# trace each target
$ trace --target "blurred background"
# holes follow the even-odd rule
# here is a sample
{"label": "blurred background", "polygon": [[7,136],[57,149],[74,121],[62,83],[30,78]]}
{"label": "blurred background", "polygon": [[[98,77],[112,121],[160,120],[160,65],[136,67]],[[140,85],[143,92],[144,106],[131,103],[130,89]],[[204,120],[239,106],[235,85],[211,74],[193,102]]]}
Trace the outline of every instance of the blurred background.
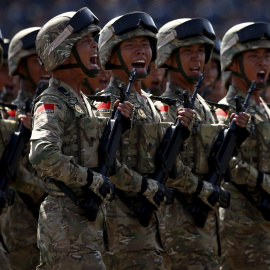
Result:
{"label": "blurred background", "polygon": [[208,19],[212,24],[216,33],[217,37],[221,38],[229,28],[238,23],[250,21],[270,21],[270,0],[173,0],[87,0],[0,0],[0,28],[4,37],[10,39],[19,31],[25,28],[35,26],[41,26],[54,16],[67,11],[75,11],[85,6],[92,10],[95,15],[99,18],[101,27],[105,25],[109,20],[119,15],[132,11],[143,11],[149,13],[153,18],[158,28],[169,21],[180,18],[187,18],[202,17]]}

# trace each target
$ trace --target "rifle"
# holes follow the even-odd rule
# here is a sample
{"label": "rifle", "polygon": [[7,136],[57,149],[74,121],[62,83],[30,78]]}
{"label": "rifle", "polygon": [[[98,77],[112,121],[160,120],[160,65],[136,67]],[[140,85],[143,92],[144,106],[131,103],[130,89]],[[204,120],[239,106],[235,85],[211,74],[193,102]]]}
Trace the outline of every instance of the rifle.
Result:
{"label": "rifle", "polygon": [[[11,206],[14,202],[14,196],[15,194],[13,190],[9,189],[9,185],[11,180],[15,179],[17,168],[18,168],[19,160],[22,155],[24,149],[31,136],[31,130],[24,127],[23,123],[20,123],[17,131],[13,132],[10,139],[9,143],[7,145],[1,158],[0,165],[1,170],[0,175],[0,199],[1,203],[0,208],[1,210],[5,205],[5,200]],[[25,109],[25,113],[31,112],[34,100],[38,97],[41,92],[43,88],[44,82],[40,81],[36,89],[32,104],[31,103],[29,97],[25,101],[26,108]]]}
{"label": "rifle", "polygon": [[[190,133],[188,128],[182,125],[179,119],[177,119],[175,124],[171,125],[167,130],[159,147],[155,157],[155,167],[156,169],[153,178],[155,180],[164,186],[166,198],[167,198],[166,203],[168,205],[173,203],[173,197],[175,190],[171,188],[165,186],[167,178],[174,168],[177,156],[180,152],[183,142],[188,138]],[[147,200],[145,199],[141,205],[139,211],[139,218],[141,225],[146,227],[148,226],[153,213],[157,208]],[[184,103],[184,107],[187,108],[193,109],[196,96],[202,84],[205,77],[204,73],[202,73],[196,85],[195,89],[191,98],[189,99],[188,95],[188,91],[183,91]]]}
{"label": "rifle", "polygon": [[[127,122],[125,122],[130,120],[124,117],[123,117],[120,111],[116,110],[113,117],[109,120],[102,135],[98,149],[99,165],[98,172],[105,176],[109,177],[114,169],[116,158],[116,154],[119,147],[121,138],[126,128]],[[130,93],[131,87],[135,80],[137,72],[135,68],[130,72],[129,82],[124,95],[123,94],[123,85],[120,86],[122,94],[120,96],[120,102],[122,103],[128,100]]]}
{"label": "rifle", "polygon": [[[221,130],[221,131],[212,148],[208,158],[209,169],[209,173],[205,178],[208,182],[217,187],[220,187],[223,177],[226,181],[230,181],[229,163],[234,154],[236,150],[249,135],[249,132],[244,128],[237,126],[235,122],[231,121],[229,128]],[[211,209],[207,204],[203,204],[198,200],[195,199],[194,205],[192,213],[196,224],[199,227],[203,227],[207,219],[208,213]],[[236,114],[239,114],[239,112],[245,112],[248,106],[249,99],[254,91],[257,83],[253,81],[250,86],[245,101],[241,105],[239,96],[235,96],[236,106]],[[230,203],[230,192],[220,189],[220,193],[219,198],[214,197],[212,198],[213,202],[219,199],[220,207],[225,208],[229,207]]]}

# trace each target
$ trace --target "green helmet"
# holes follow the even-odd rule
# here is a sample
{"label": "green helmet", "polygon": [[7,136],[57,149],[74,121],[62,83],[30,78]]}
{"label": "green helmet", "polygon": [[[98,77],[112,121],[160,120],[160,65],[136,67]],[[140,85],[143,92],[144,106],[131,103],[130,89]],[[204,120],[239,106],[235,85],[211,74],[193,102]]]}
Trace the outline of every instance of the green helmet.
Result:
{"label": "green helmet", "polygon": [[193,19],[189,18],[185,18],[181,19],[174,20],[168,23],[161,27],[157,35],[158,41],[158,53],[156,61],[156,66],[160,68],[161,67],[166,67],[165,63],[170,57],[173,52],[178,48],[195,44],[206,44],[206,51],[205,64],[209,61],[214,46],[215,34],[211,24],[208,20],[201,18],[197,18]]}
{"label": "green helmet", "polygon": [[[240,72],[236,72],[232,71],[232,75],[242,78],[246,81],[247,85],[251,84],[246,75],[244,70],[242,52],[254,49],[264,48],[269,49],[270,47],[270,24],[263,22],[249,22],[236,25],[227,31],[224,36],[221,43],[221,67],[222,71],[230,70],[229,67],[232,63],[234,58],[238,56],[238,61],[240,69]],[[265,87],[265,83],[256,83],[256,89],[261,89]]]}
{"label": "green helmet", "polygon": [[[99,58],[102,68],[106,70],[109,70],[113,68],[118,68],[125,69],[129,75],[129,72],[122,61],[121,66],[117,66],[110,64],[109,60],[114,48],[123,41],[133,37],[140,36],[148,36],[152,50],[152,57],[151,62],[155,61],[156,57],[156,48],[157,40],[156,36],[157,30],[156,26],[153,20],[149,14],[142,12],[131,12],[115,18],[107,23],[101,31],[100,33],[98,46],[99,52]],[[121,63],[121,55],[118,50],[118,55]]]}
{"label": "green helmet", "polygon": [[26,57],[31,55],[36,54],[35,44],[35,40],[40,27],[32,27],[20,31],[11,39],[8,52],[8,58],[9,72],[10,76],[16,75],[18,67],[22,59]]}
{"label": "green helmet", "polygon": [[[76,12],[68,12],[58,15],[47,22],[39,31],[36,41],[36,47],[40,62],[44,66],[46,71],[49,71],[57,69],[72,68],[81,68],[87,75],[92,77],[93,74],[82,64],[74,44],[92,32],[93,38],[100,32],[100,27],[98,26],[99,20],[88,8],[84,7]],[[70,65],[61,65],[69,57],[72,51],[73,52],[78,64]],[[98,70],[93,73],[98,73]]]}

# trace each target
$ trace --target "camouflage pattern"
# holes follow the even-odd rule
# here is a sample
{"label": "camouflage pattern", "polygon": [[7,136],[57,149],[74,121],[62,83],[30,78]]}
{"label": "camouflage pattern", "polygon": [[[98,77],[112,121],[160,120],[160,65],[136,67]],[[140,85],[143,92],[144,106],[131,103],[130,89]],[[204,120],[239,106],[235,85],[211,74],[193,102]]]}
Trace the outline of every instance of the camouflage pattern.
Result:
{"label": "camouflage pattern", "polygon": [[21,60],[22,59],[26,57],[37,53],[35,48],[28,49],[24,49],[23,46],[21,39],[25,37],[35,31],[39,30],[41,28],[39,27],[32,27],[20,31],[11,39],[8,52],[8,57],[9,75],[11,76],[16,75],[16,72],[18,67]]}
{"label": "camouflage pattern", "polygon": [[240,53],[248,50],[260,48],[270,48],[270,40],[265,38],[255,40],[243,43],[239,43],[238,40],[237,32],[242,29],[252,24],[254,24],[254,22],[249,22],[247,23],[242,23],[234,26],[227,31],[224,36],[221,43],[221,67],[222,71],[224,71],[228,70],[228,68],[232,63],[234,56],[235,56]]}
{"label": "camouflage pattern", "polygon": [[[212,51],[214,46],[214,42],[210,39],[207,37],[203,35],[198,35],[196,36],[183,39],[178,39],[175,32],[174,28],[189,20],[191,20],[190,18],[186,18],[184,19],[178,19],[167,23],[160,28],[159,31],[157,35],[158,43],[157,45],[158,49],[158,53],[156,61],[156,67],[161,68],[170,57],[173,51],[178,48],[191,45],[194,44],[206,44],[210,45],[205,49],[209,50],[208,57],[208,59],[206,56],[205,63],[206,63],[210,60]],[[172,34],[175,38],[171,40],[166,43],[165,44],[167,36],[171,36]]]}
{"label": "camouflage pattern", "polygon": [[[106,70],[107,69],[106,65],[109,60],[110,57],[114,47],[118,44],[119,44],[123,41],[133,37],[142,36],[146,36],[151,38],[151,42],[154,42],[153,47],[152,45],[153,51],[153,56],[156,55],[156,44],[157,42],[156,35],[152,32],[142,27],[138,27],[138,28],[132,31],[130,31],[119,36],[114,34],[114,30],[113,29],[112,24],[120,18],[122,17],[120,16],[113,19],[106,24],[102,29],[100,33],[98,45],[99,58],[102,68]],[[151,62],[156,60],[152,58]]]}
{"label": "camouflage pattern", "polygon": [[[231,194],[231,206],[227,209],[220,209],[220,232],[222,247],[222,265],[221,269],[270,269],[270,222],[265,221],[258,209],[242,194],[230,183],[224,183],[223,185]],[[265,105],[258,106],[254,100],[250,98],[248,111],[255,125],[255,131],[242,145],[238,155],[231,163],[233,181],[246,187],[250,195],[254,198],[255,202],[260,202],[261,195],[256,186],[258,170],[264,173],[264,177],[262,187],[268,194],[270,193],[269,186],[270,181],[269,150],[270,141],[269,132],[270,115]],[[246,98],[247,93],[230,85],[229,91],[225,98],[220,101],[221,104],[226,104],[235,107],[235,103],[234,98],[236,94]],[[222,122],[229,121],[231,112],[229,112],[227,118],[219,118]]]}
{"label": "camouflage pattern", "polygon": [[13,120],[0,119],[0,159],[2,155],[6,146],[9,141],[11,135],[14,130],[15,130],[16,126],[16,122]]}
{"label": "camouflage pattern", "polygon": [[[203,179],[208,172],[207,159],[211,146],[223,125],[217,125],[217,121],[204,100],[198,94],[194,104],[194,108],[199,123],[196,134],[192,134],[185,143],[180,155],[177,167],[177,179],[167,179],[167,185],[176,188],[181,193],[181,198],[175,201],[173,205],[165,206],[164,214],[160,218],[160,223],[159,227],[162,243],[171,260],[172,269],[218,269],[219,262],[218,251],[217,224],[215,208],[210,211],[204,227],[200,228],[195,225],[193,218],[188,211],[189,205],[192,201],[191,193],[195,192],[199,179]],[[167,83],[167,88],[161,97],[169,97],[180,101],[184,89],[178,85],[171,83]],[[169,121],[176,117],[177,113],[177,109],[181,106],[181,102],[175,105],[169,107],[168,112],[164,113],[161,109],[165,104],[159,101],[154,104],[161,111],[162,121]],[[202,193],[199,197],[210,206],[206,198],[211,194],[212,188],[209,183],[204,182]]]}
{"label": "camouflage pattern", "polygon": [[21,270],[34,270],[39,261],[39,253],[36,242],[37,242],[36,232],[37,230],[37,221],[34,217],[32,212],[27,207],[23,201],[18,193],[16,191],[14,200],[14,204],[8,207],[7,211],[1,220],[1,228],[3,236],[3,239],[9,251],[9,258],[12,269]]}
{"label": "camouflage pattern", "polygon": [[[160,125],[160,118],[152,102],[148,96],[143,90],[140,96],[133,87],[130,92],[129,102],[133,104],[135,109],[136,120],[134,127],[124,133],[121,141],[121,145],[117,156],[118,160],[124,165],[119,169],[124,172],[110,178],[111,182],[115,183],[118,188],[124,191],[127,197],[128,203],[123,201],[116,194],[116,199],[106,205],[106,226],[108,231],[109,241],[109,252],[106,261],[107,269],[171,269],[165,265],[163,258],[167,255],[161,253],[163,250],[158,238],[157,218],[154,214],[148,227],[141,226],[136,215],[129,208],[129,204],[137,207],[141,204],[137,193],[141,190],[142,177],[154,172],[154,157],[159,141],[164,133],[169,123],[165,123],[164,126]],[[120,94],[119,83],[124,83],[125,87],[128,85],[113,76],[108,87],[98,94],[103,95],[111,95],[112,101],[112,105]],[[99,116],[111,116],[113,105],[108,109],[104,110],[101,103],[96,103],[97,110],[96,114]],[[149,189],[144,195],[150,199],[156,191],[156,185],[153,180],[148,178]]]}
{"label": "camouflage pattern", "polygon": [[46,50],[54,41],[65,29],[68,25],[70,20],[77,12],[66,12],[55,17],[48,21],[40,30],[37,37],[36,42],[36,47],[39,57],[43,64],[46,71],[50,71],[53,70],[59,66],[66,60],[68,59],[71,53],[71,50],[75,43],[84,37],[92,33],[94,37],[100,31],[100,27],[94,24],[89,25],[81,31],[77,33],[73,32],[71,35],[66,38],[56,47],[52,47],[48,53]]}
{"label": "camouflage pattern", "polygon": [[[41,94],[36,101],[34,109],[33,129],[31,139],[30,161],[45,181],[46,189],[49,195],[41,205],[38,232],[38,246],[41,252],[41,264],[38,268],[42,269],[44,264],[48,267],[54,267],[59,266],[69,268],[74,263],[90,269],[105,269],[101,256],[105,249],[103,230],[104,230],[104,216],[103,211],[99,211],[96,222],[89,222],[83,215],[82,210],[51,182],[48,176],[64,183],[80,198],[82,194],[81,187],[87,184],[87,168],[97,167],[98,163],[97,150],[99,139],[107,119],[95,119],[93,114],[92,109],[86,96],[82,94],[83,102],[70,86],[59,80],[51,79],[48,89]],[[94,173],[93,183],[90,187],[95,193],[103,182],[103,178],[98,173]],[[46,110],[48,104],[53,106]]]}

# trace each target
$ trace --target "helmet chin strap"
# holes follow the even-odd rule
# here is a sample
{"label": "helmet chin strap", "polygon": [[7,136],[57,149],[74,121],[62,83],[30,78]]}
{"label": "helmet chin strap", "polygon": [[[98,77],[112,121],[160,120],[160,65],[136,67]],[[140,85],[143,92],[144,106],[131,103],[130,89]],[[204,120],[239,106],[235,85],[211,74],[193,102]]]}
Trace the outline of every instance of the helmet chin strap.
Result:
{"label": "helmet chin strap", "polygon": [[177,66],[177,68],[174,68],[176,67],[165,65],[167,66],[169,70],[171,70],[175,72],[181,73],[184,78],[188,83],[192,84],[196,84],[198,82],[199,78],[199,76],[189,76],[184,72],[180,59],[180,54],[178,49],[174,54],[173,54],[176,60]]}
{"label": "helmet chin strap", "polygon": [[[240,69],[240,73],[233,71],[232,72],[233,75],[239,77],[239,78],[243,78],[249,87],[251,85],[251,81],[249,80],[248,79],[246,75],[245,74],[243,63],[243,59],[242,54],[241,54],[237,56],[237,60],[239,64]],[[256,89],[254,90],[257,90],[265,88],[266,84],[267,83],[256,83]]]}
{"label": "helmet chin strap", "polygon": [[90,70],[86,68],[82,62],[75,46],[73,46],[72,51],[73,54],[77,62],[78,63],[72,64],[67,64],[61,65],[55,69],[59,70],[64,69],[68,69],[81,68],[81,69],[85,74],[88,77],[92,78],[96,77],[99,73],[99,69],[90,69]]}
{"label": "helmet chin strap", "polygon": [[[125,70],[125,71],[129,78],[130,74],[130,73],[127,67],[128,66],[126,66],[121,54],[120,47],[118,46],[116,50],[120,63],[120,65],[110,64],[113,69]],[[137,73],[136,78],[137,79],[143,79],[147,77],[150,73],[150,64],[147,71],[147,73]]]}

